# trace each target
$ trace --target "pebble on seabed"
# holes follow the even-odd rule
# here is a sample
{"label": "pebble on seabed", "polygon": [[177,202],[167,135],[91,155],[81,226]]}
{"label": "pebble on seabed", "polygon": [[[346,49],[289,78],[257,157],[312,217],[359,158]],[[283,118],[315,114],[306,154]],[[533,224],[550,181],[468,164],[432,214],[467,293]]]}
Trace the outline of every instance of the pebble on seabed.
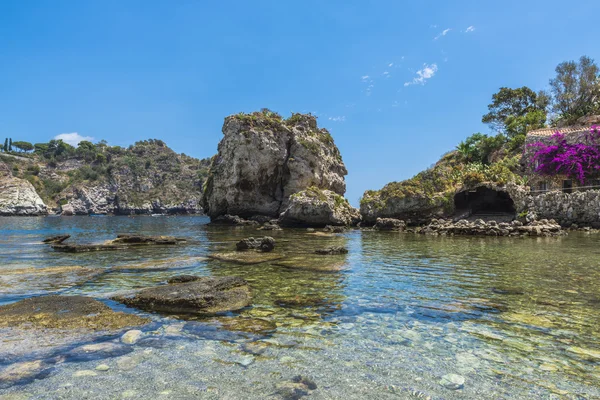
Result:
{"label": "pebble on seabed", "polygon": [[446,388],[448,389],[455,390],[460,389],[464,387],[465,379],[465,378],[459,375],[455,374],[449,374],[442,376],[442,379],[440,380],[440,384]]}

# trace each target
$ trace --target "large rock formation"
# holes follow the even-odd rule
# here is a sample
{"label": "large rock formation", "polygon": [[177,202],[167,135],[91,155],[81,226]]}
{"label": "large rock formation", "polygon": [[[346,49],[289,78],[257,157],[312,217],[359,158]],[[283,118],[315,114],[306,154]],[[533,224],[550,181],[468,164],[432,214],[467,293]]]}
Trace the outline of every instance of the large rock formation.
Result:
{"label": "large rock formation", "polygon": [[32,184],[26,180],[13,177],[11,172],[6,164],[0,161],[0,215],[43,215],[47,214],[47,207],[36,192]]}
{"label": "large rock formation", "polygon": [[333,139],[327,130],[318,128],[316,118],[311,115],[294,114],[285,121],[277,114],[267,111],[233,115],[226,118],[223,127],[224,136],[218,147],[218,153],[213,161],[206,184],[204,201],[205,211],[212,218],[227,214],[240,216],[245,218],[257,215],[262,215],[276,218],[288,207],[290,196],[310,187],[329,190],[337,195],[343,195],[345,191],[344,177],[347,173],[339,151],[335,145]]}

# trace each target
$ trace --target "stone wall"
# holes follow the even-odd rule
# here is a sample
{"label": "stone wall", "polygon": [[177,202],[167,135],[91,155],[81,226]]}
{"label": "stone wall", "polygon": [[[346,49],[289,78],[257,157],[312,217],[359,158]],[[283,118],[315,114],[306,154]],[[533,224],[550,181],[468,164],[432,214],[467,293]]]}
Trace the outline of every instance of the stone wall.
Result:
{"label": "stone wall", "polygon": [[538,219],[554,219],[564,226],[571,226],[573,223],[581,226],[591,226],[595,228],[600,227],[600,190],[589,190],[580,192],[566,193],[555,191],[534,195],[523,193],[519,193],[518,199],[514,199],[517,206],[517,212],[521,213],[526,212],[530,214],[530,218],[535,217]]}

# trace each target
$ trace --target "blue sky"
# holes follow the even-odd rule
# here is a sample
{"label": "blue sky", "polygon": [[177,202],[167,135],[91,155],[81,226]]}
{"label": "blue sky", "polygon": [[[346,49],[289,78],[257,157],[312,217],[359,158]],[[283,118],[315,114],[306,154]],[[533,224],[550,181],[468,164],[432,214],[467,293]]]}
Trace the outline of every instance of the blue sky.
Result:
{"label": "blue sky", "polygon": [[59,134],[72,133],[122,146],[147,138],[160,138],[177,151],[201,158],[215,154],[224,117],[242,111],[248,112],[267,107],[287,116],[293,111],[318,114],[319,124],[331,130],[349,171],[347,197],[355,205],[365,189],[377,189],[391,181],[405,179],[426,168],[472,132],[490,132],[480,121],[492,94],[502,86],[528,86],[536,90],[546,88],[557,64],[586,54],[600,62],[600,47],[597,18],[600,13],[599,1],[419,1],[253,1],[207,2],[187,0],[168,1],[57,0],[0,1],[0,136],[33,142],[47,141]]}

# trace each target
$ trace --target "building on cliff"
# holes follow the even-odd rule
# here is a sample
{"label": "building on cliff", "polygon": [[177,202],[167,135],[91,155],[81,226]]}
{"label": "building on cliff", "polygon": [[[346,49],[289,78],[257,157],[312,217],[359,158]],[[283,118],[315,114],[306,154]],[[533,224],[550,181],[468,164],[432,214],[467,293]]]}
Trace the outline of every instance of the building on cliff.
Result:
{"label": "building on cliff", "polygon": [[582,184],[577,181],[563,174],[558,173],[554,175],[541,174],[535,171],[538,163],[532,159],[534,151],[531,146],[537,143],[541,143],[549,145],[553,143],[553,136],[558,132],[563,135],[569,144],[573,144],[586,143],[586,136],[590,131],[590,126],[600,124],[600,115],[583,117],[579,119],[577,125],[553,128],[544,128],[528,132],[525,141],[525,149],[522,162],[525,170],[525,174],[529,179],[529,185],[532,194],[539,194],[551,191],[561,191],[565,193],[569,193],[576,191],[595,189],[600,189],[600,173],[596,179],[591,179]]}

